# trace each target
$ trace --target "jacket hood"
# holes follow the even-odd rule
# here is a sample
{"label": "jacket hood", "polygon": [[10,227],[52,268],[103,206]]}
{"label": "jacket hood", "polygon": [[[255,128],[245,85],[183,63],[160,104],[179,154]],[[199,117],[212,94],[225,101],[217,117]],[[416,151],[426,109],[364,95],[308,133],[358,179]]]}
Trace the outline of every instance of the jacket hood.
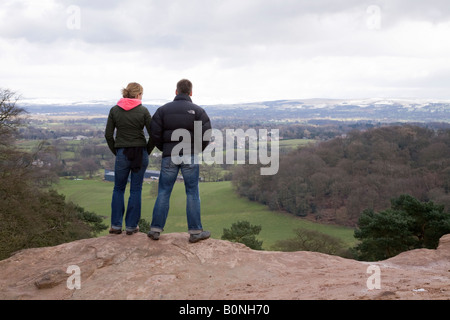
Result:
{"label": "jacket hood", "polygon": [[126,111],[128,111],[142,104],[142,101],[138,99],[122,98],[122,100],[121,98],[117,104],[117,105]]}

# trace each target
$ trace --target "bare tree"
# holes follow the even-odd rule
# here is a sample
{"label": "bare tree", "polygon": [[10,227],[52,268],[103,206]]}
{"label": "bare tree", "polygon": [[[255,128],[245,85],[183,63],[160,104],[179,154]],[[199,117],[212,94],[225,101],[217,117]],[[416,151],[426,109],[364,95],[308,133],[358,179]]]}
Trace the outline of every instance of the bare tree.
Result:
{"label": "bare tree", "polygon": [[20,116],[26,113],[25,109],[18,107],[16,104],[19,99],[15,92],[13,92],[8,89],[4,89],[0,88],[0,144],[4,145],[8,143],[6,137],[10,137],[10,135],[16,131],[18,126],[22,125],[23,118]]}

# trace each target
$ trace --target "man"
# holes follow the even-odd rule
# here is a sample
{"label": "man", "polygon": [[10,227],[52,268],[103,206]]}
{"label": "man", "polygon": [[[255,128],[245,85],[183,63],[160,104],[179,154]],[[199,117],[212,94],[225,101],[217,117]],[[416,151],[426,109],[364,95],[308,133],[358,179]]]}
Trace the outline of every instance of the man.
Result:
{"label": "man", "polygon": [[[147,236],[154,240],[158,240],[161,233],[164,229],[169,209],[170,196],[180,169],[184,180],[187,199],[186,210],[189,235],[189,241],[194,243],[210,237],[210,231],[203,231],[201,221],[199,187],[199,165],[197,159],[197,154],[205,149],[210,141],[203,141],[203,137],[206,131],[211,128],[210,120],[205,110],[193,103],[191,99],[192,93],[192,83],[188,80],[184,79],[177,82],[176,96],[173,102],[168,103],[157,110],[152,119],[150,133],[152,140],[157,148],[162,151],[162,157],[157,199],[154,207],[151,228]],[[194,141],[194,128],[198,127],[201,122],[201,141]],[[186,133],[185,138],[176,140],[179,132]],[[183,145],[188,147],[180,149],[179,145]]]}

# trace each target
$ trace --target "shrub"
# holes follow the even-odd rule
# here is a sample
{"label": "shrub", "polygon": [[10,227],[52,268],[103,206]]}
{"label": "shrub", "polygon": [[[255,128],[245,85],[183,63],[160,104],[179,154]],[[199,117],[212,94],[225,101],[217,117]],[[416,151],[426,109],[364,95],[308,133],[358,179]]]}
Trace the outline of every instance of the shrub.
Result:
{"label": "shrub", "polygon": [[302,228],[299,228],[294,231],[296,235],[294,238],[284,240],[280,240],[276,242],[273,248],[275,250],[291,252],[296,251],[311,251],[334,255],[347,256],[349,255],[342,240],[322,233],[314,230],[310,230]]}
{"label": "shrub", "polygon": [[257,241],[256,237],[260,232],[262,228],[261,226],[255,226],[251,225],[248,221],[240,221],[236,223],[233,223],[230,229],[223,228],[223,234],[221,239],[230,241],[235,242],[243,243],[250,248],[256,250],[262,250],[262,241]]}

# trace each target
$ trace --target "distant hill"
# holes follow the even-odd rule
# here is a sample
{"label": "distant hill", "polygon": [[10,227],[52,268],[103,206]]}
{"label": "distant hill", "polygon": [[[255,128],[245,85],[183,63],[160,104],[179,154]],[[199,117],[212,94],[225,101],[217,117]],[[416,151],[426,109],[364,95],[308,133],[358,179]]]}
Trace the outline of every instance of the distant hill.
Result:
{"label": "distant hill", "polygon": [[307,100],[283,100],[233,105],[210,106],[208,110],[210,114],[222,117],[242,115],[245,114],[250,115],[254,120],[291,121],[299,121],[325,119],[330,120],[353,121],[366,120],[384,122],[450,122],[450,101],[445,102],[416,100],[387,100],[381,99],[351,100],[309,99]]}
{"label": "distant hill", "polygon": [[[358,121],[363,120],[383,122],[450,122],[450,101],[393,99],[362,99],[358,100],[328,99],[300,99],[296,100],[282,100],[221,105],[203,105],[212,119],[250,119],[254,121],[300,121],[321,119],[347,121]],[[39,101],[25,100],[20,102],[21,106],[26,108],[32,114],[69,114],[77,113],[89,115],[106,115],[115,102],[103,101],[89,101],[72,103],[61,101]],[[143,101],[152,114],[165,101]]]}

